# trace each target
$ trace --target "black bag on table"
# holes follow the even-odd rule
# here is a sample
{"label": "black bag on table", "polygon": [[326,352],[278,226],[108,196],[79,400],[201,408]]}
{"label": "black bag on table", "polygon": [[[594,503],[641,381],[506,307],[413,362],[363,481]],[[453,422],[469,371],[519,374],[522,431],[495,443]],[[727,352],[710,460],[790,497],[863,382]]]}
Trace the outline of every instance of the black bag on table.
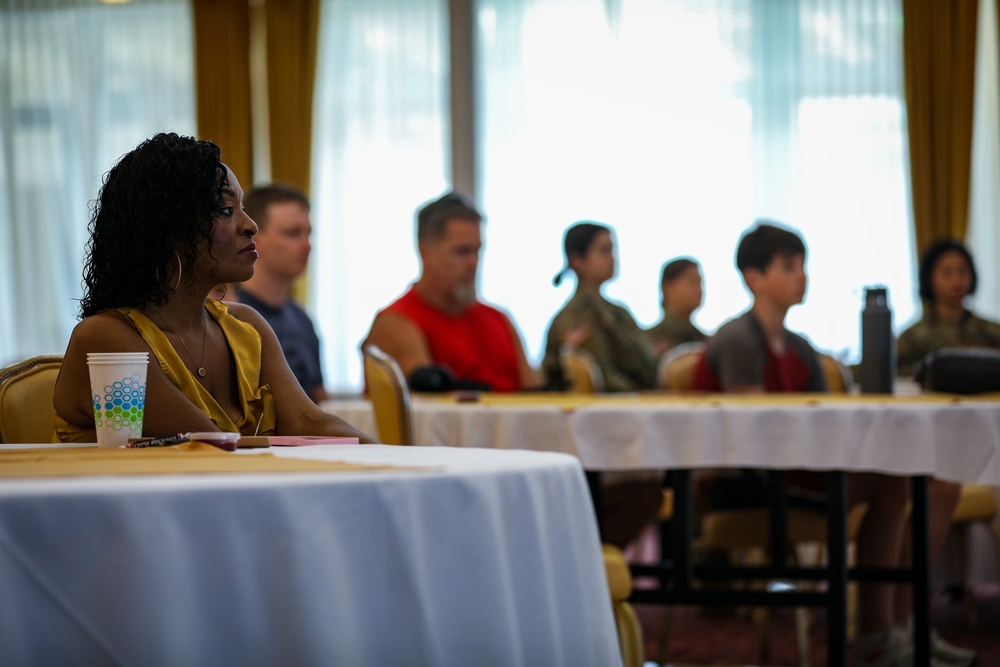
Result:
{"label": "black bag on table", "polygon": [[986,348],[942,348],[927,355],[917,367],[915,378],[922,388],[929,391],[964,394],[1000,392],[1000,351]]}

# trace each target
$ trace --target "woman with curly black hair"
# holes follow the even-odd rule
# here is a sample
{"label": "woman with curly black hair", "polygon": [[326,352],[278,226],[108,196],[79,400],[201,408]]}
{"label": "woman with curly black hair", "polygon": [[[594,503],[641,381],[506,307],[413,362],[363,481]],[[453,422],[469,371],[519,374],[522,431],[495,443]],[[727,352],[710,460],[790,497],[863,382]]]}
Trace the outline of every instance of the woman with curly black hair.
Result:
{"label": "woman with curly black hair", "polygon": [[148,372],[143,430],[145,436],[161,436],[192,431],[237,431],[244,434],[330,435],[359,437],[362,442],[374,441],[345,422],[320,410],[304,393],[286,363],[275,335],[260,315],[250,307],[206,298],[217,284],[249,279],[258,255],[253,239],[258,227],[242,208],[243,192],[235,176],[223,162],[216,144],[174,134],[157,134],[120,159],[105,178],[92,214],[84,271],[85,294],[81,304],[81,321],[73,331],[55,390],[56,434],[60,441],[96,442],[93,408],[86,355],[91,352],[151,352]]}

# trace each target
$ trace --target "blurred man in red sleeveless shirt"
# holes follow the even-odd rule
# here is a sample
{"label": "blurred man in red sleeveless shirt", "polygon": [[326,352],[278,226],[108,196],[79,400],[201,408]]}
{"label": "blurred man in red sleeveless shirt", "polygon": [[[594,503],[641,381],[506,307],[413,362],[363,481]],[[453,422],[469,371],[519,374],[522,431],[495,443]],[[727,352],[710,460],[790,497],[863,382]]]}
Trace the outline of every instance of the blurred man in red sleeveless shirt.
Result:
{"label": "blurred man in red sleeveless shirt", "polygon": [[537,375],[528,363],[519,334],[510,319],[499,310],[477,300],[476,278],[481,247],[481,215],[469,201],[457,192],[451,192],[423,206],[417,216],[417,239],[421,265],[421,275],[405,294],[377,314],[363,345],[374,344],[396,360],[405,376],[412,381],[414,371],[431,366],[444,366],[460,382],[487,386],[494,391],[512,391],[539,386]]}

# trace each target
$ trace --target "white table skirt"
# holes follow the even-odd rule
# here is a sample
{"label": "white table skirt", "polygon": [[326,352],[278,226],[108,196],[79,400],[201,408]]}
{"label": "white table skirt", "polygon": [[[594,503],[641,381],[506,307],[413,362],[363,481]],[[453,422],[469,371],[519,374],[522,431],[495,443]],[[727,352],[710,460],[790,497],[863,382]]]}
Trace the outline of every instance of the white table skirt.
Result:
{"label": "white table skirt", "polygon": [[619,658],[594,516],[580,464],[571,457],[544,453],[370,446],[317,446],[271,450],[278,455],[358,462],[437,467],[422,471],[81,478],[5,481],[0,486],[0,664],[249,665],[613,665]]}
{"label": "white table skirt", "polygon": [[[517,448],[562,452],[577,456],[587,470],[621,470],[718,467],[802,468],[881,471],[896,474],[928,474],[958,482],[1000,485],[1000,402],[887,400],[881,402],[837,400],[806,405],[779,401],[772,405],[761,402],[699,402],[638,400],[634,403],[622,400],[569,407],[552,401],[529,404],[452,403],[416,397],[413,403],[416,443],[424,445]],[[327,402],[323,407],[370,433],[376,430],[369,402],[361,400]]]}

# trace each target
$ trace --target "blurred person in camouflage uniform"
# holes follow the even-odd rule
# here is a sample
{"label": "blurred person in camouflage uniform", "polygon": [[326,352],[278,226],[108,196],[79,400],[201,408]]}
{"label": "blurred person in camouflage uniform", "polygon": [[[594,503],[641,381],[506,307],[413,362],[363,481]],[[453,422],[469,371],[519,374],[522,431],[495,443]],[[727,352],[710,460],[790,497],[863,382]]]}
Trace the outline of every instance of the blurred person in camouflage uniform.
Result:
{"label": "blurred person in camouflage uniform", "polygon": [[899,375],[912,375],[920,361],[929,353],[945,347],[980,347],[1000,349],[1000,324],[980,318],[964,307],[965,298],[974,293],[977,285],[977,275],[972,256],[963,244],[949,239],[936,242],[923,255],[919,269],[919,293],[923,303],[923,318],[900,335],[897,344],[897,362]]}
{"label": "blurred person in camouflage uniform", "polygon": [[656,388],[656,362],[652,347],[628,309],[622,305],[608,300],[601,293],[602,285],[613,278],[616,272],[614,246],[610,228],[591,222],[579,222],[568,229],[563,240],[567,265],[554,279],[554,284],[559,285],[564,275],[571,271],[577,276],[578,285],[572,296],[550,323],[542,366],[547,378],[557,377],[560,370],[560,350],[567,342],[590,353],[599,367],[604,378],[605,392],[633,391]]}
{"label": "blurred person in camouflage uniform", "polygon": [[679,258],[664,264],[661,276],[661,286],[663,317],[657,324],[645,331],[657,356],[661,355],[672,347],[685,343],[703,341],[707,336],[691,322],[691,316],[702,304],[702,277],[697,262],[689,258]]}

